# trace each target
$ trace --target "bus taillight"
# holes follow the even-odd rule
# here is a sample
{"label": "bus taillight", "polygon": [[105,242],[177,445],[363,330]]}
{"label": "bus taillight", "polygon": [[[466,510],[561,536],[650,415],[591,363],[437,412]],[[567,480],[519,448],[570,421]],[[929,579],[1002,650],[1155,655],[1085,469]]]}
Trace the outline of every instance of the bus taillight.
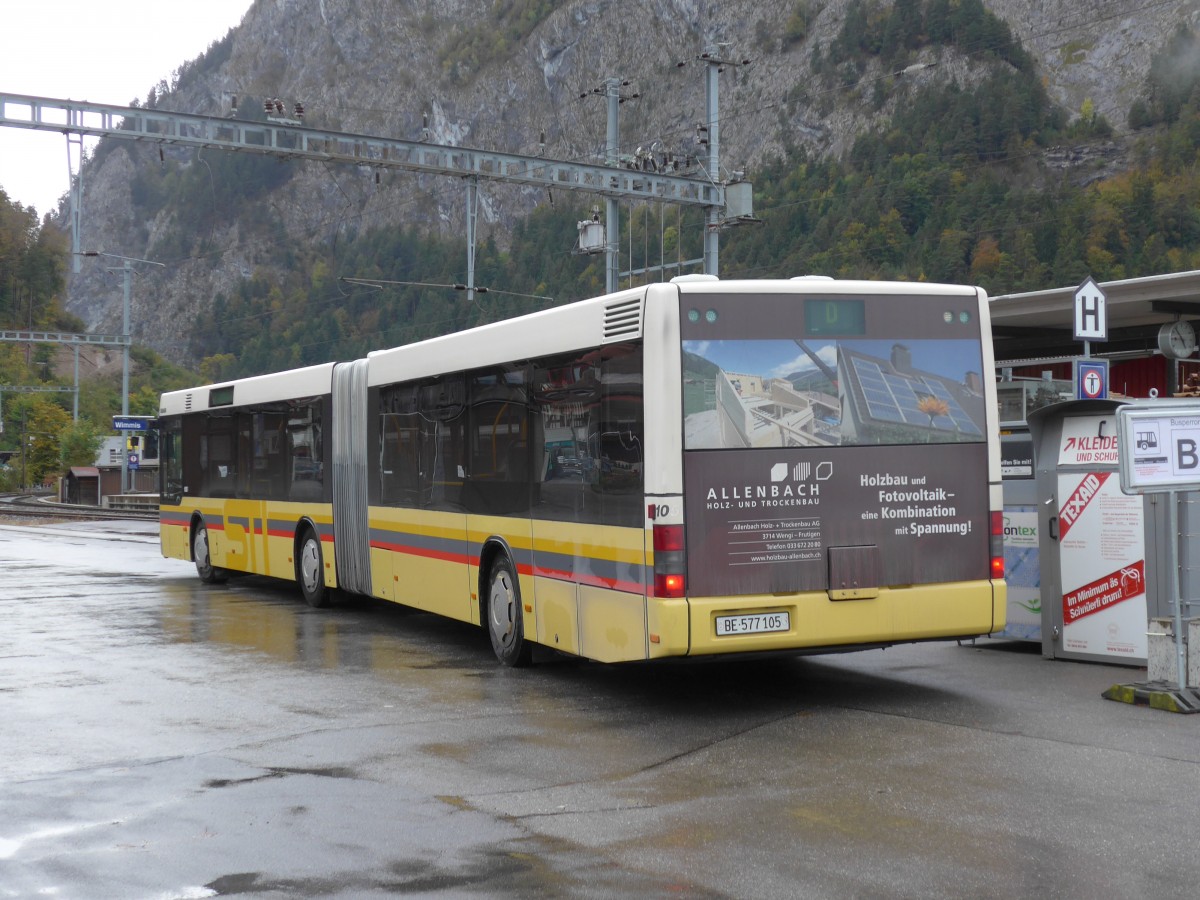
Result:
{"label": "bus taillight", "polygon": [[661,598],[677,598],[685,596],[686,590],[685,568],[684,529],[682,525],[664,525],[654,524],[653,529],[654,563],[654,595]]}
{"label": "bus taillight", "polygon": [[1004,523],[1002,511],[991,511],[990,557],[990,571],[992,580],[1000,580],[1004,578],[1005,568],[1003,550],[1003,535]]}

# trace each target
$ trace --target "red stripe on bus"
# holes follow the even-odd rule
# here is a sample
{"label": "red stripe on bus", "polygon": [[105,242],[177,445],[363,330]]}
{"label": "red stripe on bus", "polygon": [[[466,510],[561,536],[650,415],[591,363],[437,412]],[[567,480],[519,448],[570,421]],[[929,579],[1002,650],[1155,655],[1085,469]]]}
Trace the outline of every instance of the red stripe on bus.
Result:
{"label": "red stripe on bus", "polygon": [[462,554],[418,548],[399,544],[374,541],[370,543],[371,549],[379,549],[430,559],[463,564],[468,564],[472,558]]}
{"label": "red stripe on bus", "polygon": [[[542,577],[631,593],[644,594],[646,589],[643,584],[615,579],[603,579],[595,576],[579,575],[566,571],[541,568],[528,564],[517,564],[517,574],[529,576]],[[388,542],[372,541],[370,545],[372,549],[379,549],[429,559],[466,565],[476,561],[473,556],[426,549]]]}
{"label": "red stripe on bus", "polygon": [[645,593],[645,586],[641,584],[614,579],[606,579],[588,575],[577,575],[572,572],[538,567],[527,574],[563,581],[574,582],[585,585],[599,587],[633,593]]}

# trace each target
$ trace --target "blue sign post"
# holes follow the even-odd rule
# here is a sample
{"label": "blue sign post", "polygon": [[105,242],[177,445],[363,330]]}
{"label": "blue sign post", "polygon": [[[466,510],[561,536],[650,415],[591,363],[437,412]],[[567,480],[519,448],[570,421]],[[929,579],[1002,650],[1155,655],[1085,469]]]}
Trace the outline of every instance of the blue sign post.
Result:
{"label": "blue sign post", "polygon": [[1108,360],[1084,359],[1075,359],[1074,364],[1074,383],[1076,399],[1086,400],[1097,399],[1108,399],[1109,372]]}

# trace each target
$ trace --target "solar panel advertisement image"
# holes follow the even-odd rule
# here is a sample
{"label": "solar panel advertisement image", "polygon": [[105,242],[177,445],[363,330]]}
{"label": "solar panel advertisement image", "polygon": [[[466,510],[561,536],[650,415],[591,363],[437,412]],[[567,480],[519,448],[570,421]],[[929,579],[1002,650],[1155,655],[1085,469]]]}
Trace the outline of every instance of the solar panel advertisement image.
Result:
{"label": "solar panel advertisement image", "polygon": [[981,441],[984,434],[984,404],[979,375],[982,366],[977,343],[969,340],[740,340],[684,341],[685,392],[685,445],[687,449],[860,444],[892,444]]}

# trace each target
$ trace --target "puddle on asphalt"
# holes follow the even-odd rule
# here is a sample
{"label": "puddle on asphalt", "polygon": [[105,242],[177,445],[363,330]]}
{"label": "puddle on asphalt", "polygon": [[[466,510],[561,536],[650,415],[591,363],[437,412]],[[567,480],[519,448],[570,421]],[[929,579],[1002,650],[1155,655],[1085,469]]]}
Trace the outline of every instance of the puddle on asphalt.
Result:
{"label": "puddle on asphalt", "polygon": [[465,674],[478,674],[479,668],[494,673],[496,664],[485,634],[477,627],[369,598],[352,597],[323,610],[307,607],[291,585],[276,585],[261,579],[247,578],[216,586],[182,581],[161,585],[165,599],[158,611],[158,626],[166,640],[178,643],[208,644],[230,650],[255,652],[290,665],[390,675],[412,681],[413,673],[424,670],[440,673],[460,669]]}

